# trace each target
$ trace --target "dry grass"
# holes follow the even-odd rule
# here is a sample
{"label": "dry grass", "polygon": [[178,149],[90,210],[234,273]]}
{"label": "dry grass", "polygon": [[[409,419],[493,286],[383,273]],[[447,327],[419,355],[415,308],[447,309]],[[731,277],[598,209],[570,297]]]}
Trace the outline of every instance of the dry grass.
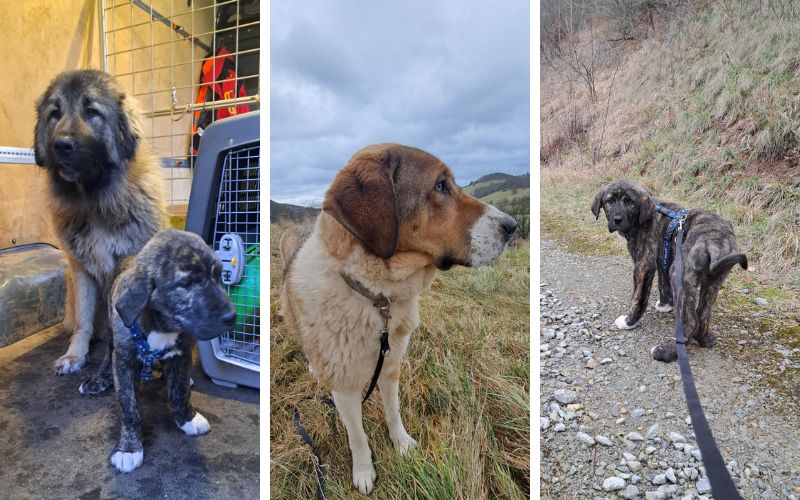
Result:
{"label": "dry grass", "polygon": [[[528,241],[508,250],[496,264],[473,269],[458,268],[438,276],[431,290],[421,298],[421,327],[413,333],[401,376],[401,412],[408,431],[420,444],[411,457],[403,460],[394,451],[388,436],[377,391],[364,407],[364,420],[379,478],[371,498],[436,499],[527,498],[529,494],[529,388],[529,252]],[[297,435],[292,420],[292,405],[298,404],[303,420],[323,459],[327,494],[329,498],[365,498],[351,487],[351,461],[345,431],[334,409],[321,400],[329,393],[317,385],[307,371],[300,349],[278,314],[279,306],[280,261],[277,245],[281,229],[272,224],[271,281],[271,498],[314,498],[316,484],[312,454]]]}
{"label": "dry grass", "polygon": [[[574,206],[574,196],[563,197],[563,191],[582,194],[578,217],[583,218],[596,188],[609,180],[623,177],[645,185],[660,197],[716,211],[734,222],[740,244],[761,276],[796,284],[800,281],[800,125],[800,39],[796,35],[796,22],[771,15],[768,10],[752,13],[744,2],[734,2],[730,12],[716,11],[714,5],[676,17],[671,24],[662,27],[655,36],[609,53],[597,75],[598,100],[593,104],[582,89],[566,82],[557,71],[542,70],[542,134],[543,154],[542,207],[544,216],[559,217]],[[576,138],[576,116],[580,116],[581,135]],[[567,145],[554,152],[553,144]]]}

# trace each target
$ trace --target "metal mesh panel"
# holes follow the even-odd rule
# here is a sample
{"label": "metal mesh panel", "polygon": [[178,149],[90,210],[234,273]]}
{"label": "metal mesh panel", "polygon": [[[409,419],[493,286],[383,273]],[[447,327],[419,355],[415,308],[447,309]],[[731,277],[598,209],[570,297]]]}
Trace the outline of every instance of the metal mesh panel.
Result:
{"label": "metal mesh panel", "polygon": [[244,242],[246,253],[246,261],[241,281],[237,284],[228,287],[228,293],[236,308],[237,314],[237,325],[231,333],[222,336],[219,340],[222,351],[227,356],[256,364],[260,364],[260,349],[259,324],[260,304],[259,296],[260,288],[260,239],[259,235],[260,221],[260,200],[259,145],[255,145],[229,151],[225,156],[220,181],[215,213],[213,247],[217,249],[222,236],[227,233],[237,233]]}
{"label": "metal mesh panel", "polygon": [[192,181],[197,145],[204,130],[213,122],[228,116],[259,109],[259,1],[252,0],[100,0],[102,13],[104,67],[136,101],[147,119],[143,125],[147,141],[162,163],[169,203],[169,212],[177,228],[186,212]]}

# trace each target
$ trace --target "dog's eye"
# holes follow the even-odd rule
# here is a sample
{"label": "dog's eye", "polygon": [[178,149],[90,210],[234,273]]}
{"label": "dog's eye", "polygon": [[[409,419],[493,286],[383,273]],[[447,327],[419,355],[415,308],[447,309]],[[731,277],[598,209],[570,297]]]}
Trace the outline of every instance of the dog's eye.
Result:
{"label": "dog's eye", "polygon": [[440,181],[436,184],[435,189],[435,191],[440,193],[445,194],[448,192],[447,185],[448,184],[444,181]]}
{"label": "dog's eye", "polygon": [[52,121],[56,121],[60,119],[61,118],[61,114],[60,110],[56,109],[52,110],[49,115],[49,120]]}
{"label": "dog's eye", "polygon": [[180,278],[177,282],[177,286],[185,288],[199,283],[203,280],[202,276],[195,274],[190,274]]}
{"label": "dog's eye", "polygon": [[86,109],[86,113],[87,117],[92,118],[92,117],[101,116],[99,112],[99,111],[92,107],[87,107]]}

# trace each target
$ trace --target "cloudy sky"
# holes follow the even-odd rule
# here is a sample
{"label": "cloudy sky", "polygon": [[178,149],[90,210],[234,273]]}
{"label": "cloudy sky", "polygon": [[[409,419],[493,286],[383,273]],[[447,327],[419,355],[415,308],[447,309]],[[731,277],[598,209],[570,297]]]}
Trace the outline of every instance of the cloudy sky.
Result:
{"label": "cloudy sky", "polygon": [[472,1],[457,0],[431,1],[422,0],[404,1],[319,0],[299,2],[271,2],[271,200],[301,204],[318,203],[338,170],[363,145],[382,142],[395,142],[425,149],[450,165],[460,185],[497,170],[514,174],[529,171],[529,4],[528,0]]}

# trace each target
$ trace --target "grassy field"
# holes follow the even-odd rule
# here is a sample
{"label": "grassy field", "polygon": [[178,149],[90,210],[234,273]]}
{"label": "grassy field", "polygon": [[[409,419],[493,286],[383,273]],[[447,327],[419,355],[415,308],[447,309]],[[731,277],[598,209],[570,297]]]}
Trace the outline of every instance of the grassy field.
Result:
{"label": "grassy field", "polygon": [[[658,24],[649,36],[618,45],[598,47],[596,35],[594,54],[603,54],[594,62],[597,97],[594,101],[581,85],[565,82],[572,78],[566,66],[542,70],[542,208],[544,225],[587,220],[594,191],[612,179],[627,178],[644,185],[656,195],[693,207],[702,207],[715,211],[733,222],[741,248],[748,256],[753,268],[760,276],[783,284],[800,285],[800,106],[800,43],[796,35],[796,23],[775,15],[769,1],[760,10],[756,3],[733,0],[726,10],[716,3],[676,13],[669,22]],[[588,30],[578,36],[577,48],[587,47]]]}
{"label": "grassy field", "polygon": [[530,188],[518,188],[520,189],[503,190],[494,192],[479,199],[485,203],[494,204],[503,201],[521,197],[530,196]]}
{"label": "grassy field", "polygon": [[[421,326],[413,334],[401,376],[401,410],[406,428],[419,444],[412,456],[402,460],[394,451],[386,429],[378,390],[364,406],[364,422],[379,477],[370,498],[403,499],[436,499],[527,498],[529,494],[530,465],[529,397],[529,310],[530,252],[527,240],[512,247],[493,265],[470,269],[456,268],[438,276],[431,290],[421,297]],[[365,498],[351,487],[351,461],[345,430],[335,410],[320,399],[330,394],[309,376],[301,350],[279,315],[280,259],[278,249],[280,227],[271,225],[271,295],[270,299],[271,371],[271,499],[315,498],[316,481],[311,451],[299,438],[292,421],[292,405],[297,405],[324,463],[327,498]]]}

